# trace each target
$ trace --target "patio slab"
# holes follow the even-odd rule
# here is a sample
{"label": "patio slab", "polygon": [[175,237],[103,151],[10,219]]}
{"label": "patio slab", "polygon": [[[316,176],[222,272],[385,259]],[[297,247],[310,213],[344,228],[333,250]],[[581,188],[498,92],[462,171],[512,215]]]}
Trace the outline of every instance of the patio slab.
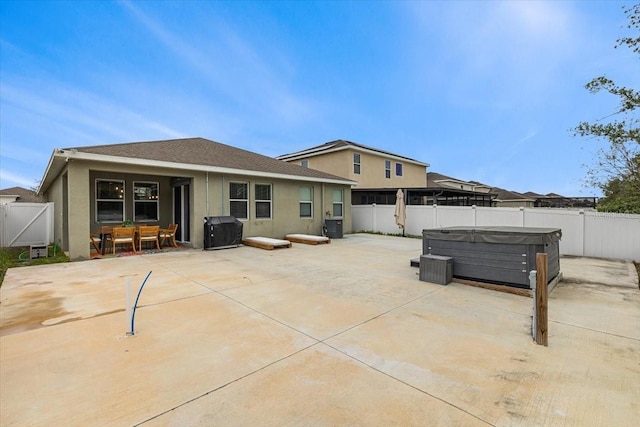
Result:
{"label": "patio slab", "polygon": [[[357,234],[322,245],[295,244],[287,250],[269,251],[248,247],[211,251],[191,250],[53,265],[9,269],[0,293],[0,426],[43,425],[507,425],[520,426],[539,425],[592,426],[633,425],[640,417],[640,292],[629,265],[615,261],[584,259],[561,259],[561,268],[570,279],[557,285],[549,300],[549,347],[536,346],[530,337],[532,299],[451,282],[447,287],[420,281],[408,261],[420,255],[420,239]],[[128,276],[137,287],[149,270],[153,272],[141,296],[134,337],[125,336],[124,286]]]}

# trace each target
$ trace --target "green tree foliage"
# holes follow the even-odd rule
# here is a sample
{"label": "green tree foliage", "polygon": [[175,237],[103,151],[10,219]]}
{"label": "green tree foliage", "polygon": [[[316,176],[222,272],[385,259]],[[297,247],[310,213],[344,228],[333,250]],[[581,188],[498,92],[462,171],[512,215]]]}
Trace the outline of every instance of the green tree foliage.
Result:
{"label": "green tree foliage", "polygon": [[[615,212],[640,213],[640,120],[637,115],[640,110],[640,91],[618,85],[612,80],[602,75],[589,82],[585,87],[591,94],[604,91],[619,98],[620,108],[611,115],[616,118],[608,123],[594,122],[581,122],[574,130],[575,135],[607,140],[609,145],[598,152],[597,160],[587,171],[586,183],[601,188],[605,196],[599,204],[598,209]],[[635,53],[640,54],[640,3],[623,9],[628,19],[627,28],[638,33],[634,36],[619,38],[615,47],[624,46],[629,48]]]}

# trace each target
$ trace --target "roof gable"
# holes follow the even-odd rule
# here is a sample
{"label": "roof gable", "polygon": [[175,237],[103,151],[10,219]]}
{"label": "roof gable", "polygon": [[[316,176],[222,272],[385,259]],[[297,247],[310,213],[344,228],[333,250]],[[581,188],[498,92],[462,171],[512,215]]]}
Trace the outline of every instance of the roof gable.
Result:
{"label": "roof gable", "polygon": [[359,151],[367,152],[375,155],[399,159],[422,166],[428,167],[429,164],[404,156],[392,153],[382,150],[345,140],[336,140],[293,153],[285,154],[275,157],[277,159],[289,161],[316,156],[336,151],[345,150],[350,148]]}
{"label": "roof gable", "polygon": [[150,165],[215,172],[287,178],[308,181],[318,181],[331,182],[354,186],[356,183],[345,178],[276,159],[200,137],[177,139],[76,147],[54,150],[53,154],[39,190],[40,193],[45,190],[52,181],[66,159],[71,158],[92,161],[102,161],[116,163]]}

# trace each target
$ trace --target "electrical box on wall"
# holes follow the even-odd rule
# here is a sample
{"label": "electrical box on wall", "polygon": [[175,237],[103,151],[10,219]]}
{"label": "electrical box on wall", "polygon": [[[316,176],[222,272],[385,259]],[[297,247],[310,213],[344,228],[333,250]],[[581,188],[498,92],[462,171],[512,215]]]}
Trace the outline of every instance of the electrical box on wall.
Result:
{"label": "electrical box on wall", "polygon": [[42,244],[44,245],[31,245],[30,248],[30,259],[32,259],[43,258],[48,257],[48,249],[47,245]]}

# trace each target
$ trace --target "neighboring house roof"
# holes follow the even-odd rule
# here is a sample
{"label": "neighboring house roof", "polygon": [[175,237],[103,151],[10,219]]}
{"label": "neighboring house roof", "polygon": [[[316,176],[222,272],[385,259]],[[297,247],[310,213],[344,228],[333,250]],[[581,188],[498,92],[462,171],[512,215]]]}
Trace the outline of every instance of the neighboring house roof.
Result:
{"label": "neighboring house roof", "polygon": [[13,197],[15,202],[32,203],[41,203],[45,201],[34,191],[21,187],[13,187],[9,188],[0,190],[0,195],[3,198],[9,198]]}
{"label": "neighboring house roof", "polygon": [[192,170],[266,177],[355,185],[356,182],[330,174],[283,161],[199,137],[193,138],[139,142],[57,149],[54,150],[38,193],[44,192],[64,166],[64,162],[73,159],[102,162],[164,167],[187,170]]}
{"label": "neighboring house roof", "polygon": [[526,201],[535,202],[535,198],[528,197],[523,194],[511,191],[496,187],[492,187],[491,193],[496,195],[496,198],[494,200],[503,202],[508,201]]}
{"label": "neighboring house roof", "polygon": [[349,141],[345,140],[337,140],[296,152],[277,156],[276,159],[288,161],[297,160],[320,155],[332,152],[350,149],[357,151],[366,152],[380,156],[380,155],[391,158],[396,159],[426,167],[430,166],[429,164],[407,157],[395,154]]}
{"label": "neighboring house roof", "polygon": [[[481,193],[489,193],[491,188],[491,187],[476,181],[465,181],[434,172],[427,172],[427,187],[438,187],[447,188],[470,191]],[[460,188],[460,186],[466,187],[470,187],[474,190],[468,190],[464,188]]]}
{"label": "neighboring house roof", "polygon": [[521,193],[525,196],[531,198],[538,199],[536,198],[547,197],[541,194],[530,191],[529,192]]}

